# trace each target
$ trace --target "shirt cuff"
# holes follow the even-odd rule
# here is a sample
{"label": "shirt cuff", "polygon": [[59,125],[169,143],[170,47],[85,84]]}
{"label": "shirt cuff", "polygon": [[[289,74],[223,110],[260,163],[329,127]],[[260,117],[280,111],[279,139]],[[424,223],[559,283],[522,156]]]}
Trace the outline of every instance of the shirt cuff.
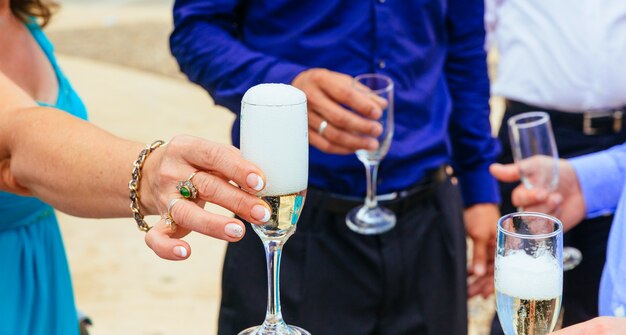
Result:
{"label": "shirt cuff", "polygon": [[587,219],[614,213],[621,195],[624,184],[624,177],[623,172],[616,160],[610,153],[605,151],[597,153],[591,154],[570,159],[569,161],[572,165],[577,176],[585,202]]}
{"label": "shirt cuff", "polygon": [[467,207],[481,203],[500,203],[500,197],[498,183],[488,170],[488,165],[486,165],[470,171],[464,171],[460,174],[457,175],[465,207]]}
{"label": "shirt cuff", "polygon": [[302,72],[308,69],[307,67],[292,63],[286,62],[279,62],[273,66],[268,70],[264,79],[266,83],[276,83],[291,84],[296,76]]}

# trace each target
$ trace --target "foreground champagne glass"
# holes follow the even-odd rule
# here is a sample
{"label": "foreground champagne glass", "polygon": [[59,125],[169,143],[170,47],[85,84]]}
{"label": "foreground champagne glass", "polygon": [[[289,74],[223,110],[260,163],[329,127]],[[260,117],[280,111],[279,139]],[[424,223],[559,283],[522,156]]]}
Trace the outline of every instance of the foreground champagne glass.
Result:
{"label": "foreground champagne glass", "polygon": [[354,89],[370,97],[375,101],[382,102],[381,108],[383,113],[378,121],[382,124],[383,131],[377,139],[379,143],[378,149],[373,151],[357,150],[356,155],[366,168],[367,184],[367,193],[364,205],[351,210],[346,217],[346,223],[351,230],[363,234],[380,234],[392,229],[396,223],[396,215],[391,211],[378,205],[376,197],[377,173],[380,162],[386,155],[389,149],[394,130],[394,108],[393,104],[394,90],[393,82],[389,77],[379,74],[363,74],[354,78],[353,83]]}
{"label": "foreground champagne glass", "polygon": [[[534,173],[527,173],[520,167],[520,176],[525,187],[530,189],[535,188],[542,188],[550,192],[554,191],[558,185],[558,151],[552,129],[549,115],[545,112],[535,111],[520,114],[508,119],[509,133],[512,151],[515,162],[519,164],[520,161],[535,156],[545,156],[545,158],[551,158],[551,164],[541,165],[546,167],[540,170],[532,169]],[[565,270],[570,270],[576,267],[582,260],[582,253],[577,249],[573,247],[565,247],[563,251]]]}
{"label": "foreground champagne glass", "polygon": [[558,319],[561,305],[563,276],[562,259],[562,245],[563,241],[562,224],[558,219],[545,214],[526,212],[519,212],[503,216],[498,222],[498,229],[495,268],[496,303],[499,320],[506,335],[545,335],[554,330]]}
{"label": "foreground champagne glass", "polygon": [[279,278],[282,246],[294,232],[305,200],[308,176],[308,127],[306,98],[303,92],[289,85],[275,84],[260,84],[248,90],[242,99],[240,144],[243,157],[259,166],[265,172],[267,183],[259,194],[270,206],[273,212],[270,219],[266,225],[251,225],[261,239],[265,248],[268,272],[268,305],[265,320],[262,325],[244,330],[239,335],[310,335],[306,330],[293,326],[289,326],[283,321],[280,303]]}

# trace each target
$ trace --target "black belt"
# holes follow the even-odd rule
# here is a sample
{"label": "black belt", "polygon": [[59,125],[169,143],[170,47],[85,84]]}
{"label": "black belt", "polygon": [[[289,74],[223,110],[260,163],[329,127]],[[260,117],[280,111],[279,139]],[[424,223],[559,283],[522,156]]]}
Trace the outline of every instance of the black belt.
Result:
{"label": "black belt", "polygon": [[[416,185],[404,190],[376,196],[381,205],[397,213],[413,206],[429,197],[439,184],[448,179],[448,176],[445,165],[438,168],[427,172],[425,176]],[[327,210],[336,213],[347,213],[352,209],[364,203],[364,198],[337,194],[321,190],[314,187],[309,187],[307,194],[307,203],[313,206],[323,206]]]}
{"label": "black belt", "polygon": [[539,111],[543,111],[549,114],[553,126],[558,127],[567,127],[581,131],[584,135],[601,135],[615,133],[619,133],[626,130],[626,120],[624,116],[626,109],[622,108],[604,109],[600,110],[577,112],[567,112],[539,107],[530,105],[520,102],[507,99],[506,104],[507,108],[516,112]]}

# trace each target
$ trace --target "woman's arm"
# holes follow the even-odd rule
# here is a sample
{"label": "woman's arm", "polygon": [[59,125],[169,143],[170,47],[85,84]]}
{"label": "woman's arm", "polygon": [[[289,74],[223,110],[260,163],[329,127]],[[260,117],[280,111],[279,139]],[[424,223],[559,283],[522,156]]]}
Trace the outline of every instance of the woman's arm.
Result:
{"label": "woman's arm", "polygon": [[[87,217],[118,217],[131,215],[128,184],[133,164],[144,145],[114,136],[89,123],[56,109],[39,107],[11,81],[0,73],[0,189],[19,194],[32,195],[69,214]],[[178,182],[187,179],[194,171],[200,171],[193,179],[199,194],[195,201],[179,201],[172,209],[172,215],[180,229],[171,232],[163,223],[147,235],[147,243],[162,257],[176,259],[171,252],[176,244],[189,248],[184,241],[168,240],[169,236],[182,237],[191,230],[229,241],[239,240],[246,229],[239,220],[206,212],[200,207],[208,201],[229,209],[250,222],[259,223],[268,217],[269,209],[263,201],[252,195],[265,185],[262,172],[251,163],[244,160],[237,149],[189,136],[177,136],[166,145],[157,149],[148,157],[143,168],[140,186],[140,208],[144,214],[164,214],[168,203],[173,199],[182,197],[176,188]],[[228,183],[232,179],[241,189]]]}
{"label": "woman's arm", "polygon": [[[0,130],[2,151],[10,155],[2,155],[2,160],[9,162],[2,165],[7,171],[2,172],[3,180],[2,185],[17,187],[5,189],[10,192],[26,192],[43,200],[58,209],[73,215],[87,217],[117,217],[129,215],[128,185],[132,164],[144,145],[116,137],[87,122],[63,112],[49,108],[29,107],[16,109],[1,114],[3,121]],[[158,214],[154,201],[148,201],[148,192],[144,189],[142,193],[142,209],[147,213]]]}

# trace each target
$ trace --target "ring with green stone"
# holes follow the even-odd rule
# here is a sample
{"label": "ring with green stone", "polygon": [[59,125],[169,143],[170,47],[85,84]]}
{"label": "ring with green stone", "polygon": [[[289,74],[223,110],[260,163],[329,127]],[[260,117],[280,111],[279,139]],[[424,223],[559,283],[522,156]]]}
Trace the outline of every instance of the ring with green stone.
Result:
{"label": "ring with green stone", "polygon": [[180,181],[176,187],[177,189],[184,198],[187,199],[193,200],[197,198],[197,190],[195,186],[192,182],[192,178],[196,175],[197,171],[193,173],[184,181]]}

